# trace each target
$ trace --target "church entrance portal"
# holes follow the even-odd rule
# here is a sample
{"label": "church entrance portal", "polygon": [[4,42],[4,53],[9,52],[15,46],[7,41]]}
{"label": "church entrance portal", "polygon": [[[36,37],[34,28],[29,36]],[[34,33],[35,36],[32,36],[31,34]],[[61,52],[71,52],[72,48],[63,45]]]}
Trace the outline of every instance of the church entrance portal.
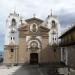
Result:
{"label": "church entrance portal", "polygon": [[30,56],[30,64],[38,64],[38,53],[31,53]]}

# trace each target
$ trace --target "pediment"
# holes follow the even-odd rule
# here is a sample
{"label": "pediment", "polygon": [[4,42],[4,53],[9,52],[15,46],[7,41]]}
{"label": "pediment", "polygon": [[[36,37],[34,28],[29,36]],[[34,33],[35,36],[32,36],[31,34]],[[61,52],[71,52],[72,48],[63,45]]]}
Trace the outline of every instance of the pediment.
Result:
{"label": "pediment", "polygon": [[[32,29],[30,29],[30,25],[23,25],[25,26],[21,26],[18,30],[19,30],[19,33],[20,37],[24,37],[28,35],[29,36],[48,36],[48,32],[51,30],[46,27],[40,25],[38,26],[37,24],[38,28],[37,30],[34,29],[30,30]],[[36,31],[34,32],[33,30],[34,30]]]}
{"label": "pediment", "polygon": [[35,23],[39,24],[43,23],[43,20],[42,20],[38,18],[35,17],[31,18],[24,20],[28,23]]}
{"label": "pediment", "polygon": [[[41,32],[49,32],[50,30],[50,29],[41,25],[39,27],[38,25],[38,29],[37,33],[38,31]],[[25,25],[23,26],[22,26],[17,30],[22,31],[30,31],[30,25]]]}

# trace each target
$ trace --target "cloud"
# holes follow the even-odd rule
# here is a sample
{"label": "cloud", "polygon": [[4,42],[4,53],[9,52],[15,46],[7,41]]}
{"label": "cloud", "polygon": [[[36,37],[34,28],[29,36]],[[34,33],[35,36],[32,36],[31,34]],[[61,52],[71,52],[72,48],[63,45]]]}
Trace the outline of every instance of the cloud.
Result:
{"label": "cloud", "polygon": [[66,25],[70,25],[75,22],[75,12],[71,12],[73,13],[66,13],[61,15],[60,13],[59,18],[59,20],[61,25],[63,25],[63,27],[68,26]]}
{"label": "cloud", "polygon": [[37,17],[44,19],[51,13],[51,8],[53,10],[53,14],[58,16],[61,26],[62,30],[60,31],[63,31],[64,27],[65,27],[69,24],[75,21],[75,0],[1,0],[0,3],[0,38],[1,36],[0,43],[0,50],[2,51],[4,47],[3,48],[4,42],[5,32],[6,26],[5,21],[6,23],[6,19],[11,11],[12,13],[14,9],[15,9],[17,13],[19,13],[22,17],[23,15],[25,19],[28,18],[32,17],[34,13],[35,13]]}
{"label": "cloud", "polygon": [[4,33],[5,29],[5,23],[6,19],[8,16],[11,11],[12,13],[13,8],[14,9],[18,12],[16,13],[21,13],[19,14],[25,17],[25,18],[29,18],[33,16],[34,12],[37,16],[38,17],[44,19],[48,16],[48,13],[49,15],[51,11],[49,10],[53,9],[53,14],[58,15],[61,25],[65,26],[67,24],[74,20],[75,16],[75,9],[74,11],[75,7],[75,1],[73,0],[1,0],[0,3],[0,32],[3,33]]}

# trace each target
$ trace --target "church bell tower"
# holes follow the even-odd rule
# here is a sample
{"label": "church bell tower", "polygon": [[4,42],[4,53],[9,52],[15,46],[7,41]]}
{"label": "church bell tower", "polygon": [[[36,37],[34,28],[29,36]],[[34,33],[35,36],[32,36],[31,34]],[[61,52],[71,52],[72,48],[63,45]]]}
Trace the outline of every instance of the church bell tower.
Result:
{"label": "church bell tower", "polygon": [[58,44],[59,40],[58,38],[60,34],[60,24],[58,20],[57,16],[53,15],[51,10],[51,15],[48,15],[47,20],[47,25],[50,30],[49,35],[49,45],[51,45]]}
{"label": "church bell tower", "polygon": [[5,39],[6,37],[5,44],[6,45],[10,45],[11,44],[18,45],[18,42],[19,38],[18,40],[19,33],[18,32],[18,28],[20,24],[20,19],[19,14],[16,14],[15,10],[14,13],[10,13],[6,21],[6,35]]}

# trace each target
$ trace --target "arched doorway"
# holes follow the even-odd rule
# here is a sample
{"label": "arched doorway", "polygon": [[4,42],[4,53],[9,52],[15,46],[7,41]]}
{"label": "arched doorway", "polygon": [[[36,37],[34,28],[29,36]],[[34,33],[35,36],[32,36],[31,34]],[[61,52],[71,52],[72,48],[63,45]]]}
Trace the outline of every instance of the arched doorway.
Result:
{"label": "arched doorway", "polygon": [[31,53],[30,56],[30,64],[38,64],[38,53]]}
{"label": "arched doorway", "polygon": [[40,56],[39,51],[40,53],[41,46],[40,42],[36,39],[33,39],[29,40],[28,44],[27,48],[28,46],[29,56],[29,63],[32,64],[38,64],[40,61]]}

